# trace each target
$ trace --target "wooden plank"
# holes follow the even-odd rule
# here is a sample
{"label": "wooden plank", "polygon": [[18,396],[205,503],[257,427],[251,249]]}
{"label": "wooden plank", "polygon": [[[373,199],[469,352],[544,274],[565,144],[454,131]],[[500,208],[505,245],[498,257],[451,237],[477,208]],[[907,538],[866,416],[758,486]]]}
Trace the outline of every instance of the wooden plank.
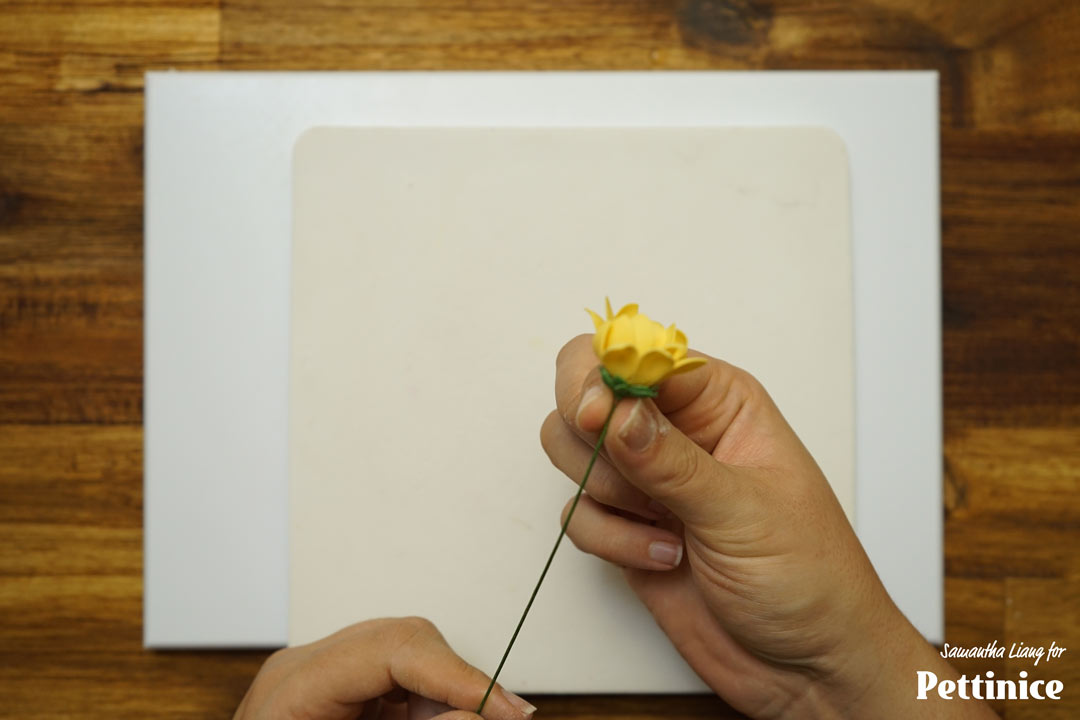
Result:
{"label": "wooden plank", "polygon": [[[856,0],[847,4],[803,0],[580,0],[409,0],[392,3],[358,0],[1,0],[0,5],[0,498],[0,713],[20,717],[222,717],[232,712],[266,653],[154,653],[141,650],[142,158],[143,72],[148,69],[499,69],[930,68],[941,72],[944,368],[946,435],[946,640],[963,646],[1015,640],[1078,646],[1077,577],[1080,392],[1080,95],[1080,6],[1070,0]],[[732,717],[716,698],[538,697],[545,717]],[[1080,695],[1056,705],[1000,705],[1011,718],[1080,716]],[[1074,661],[1045,668],[1075,688],[1077,665]],[[961,661],[961,671],[986,671],[983,662]],[[1012,674],[1020,668],[1003,662],[989,667]]]}
{"label": "wooden plank", "polygon": [[1003,579],[1013,577],[1062,578],[1069,572],[1080,540],[1080,430],[1073,428],[970,428],[949,433],[946,442],[946,573],[949,578]]}
{"label": "wooden plank", "polygon": [[24,719],[87,718],[120,718],[133,720],[148,718],[227,718],[231,716],[264,658],[264,653],[242,652],[145,652],[125,639],[107,635],[110,639],[108,650],[73,651],[60,642],[31,651],[0,648],[0,687],[5,692],[0,716]]}
{"label": "wooden plank", "polygon": [[[142,273],[138,258],[141,248],[132,249],[133,258],[116,260],[117,267],[92,268],[101,258],[82,261],[80,254],[103,246],[102,255],[114,249],[111,240],[76,248],[61,236],[53,246],[27,251],[35,255],[49,253],[55,258],[47,263],[9,263],[0,273],[0,406],[0,423],[141,423],[142,414]],[[75,255],[71,260],[64,260],[64,255]]]}
{"label": "wooden plank", "polygon": [[[142,88],[144,70],[177,67],[195,69],[215,67],[218,59],[221,14],[216,0],[169,0],[165,2],[55,0],[14,2],[4,2],[0,30],[0,89],[6,85],[24,91],[51,91],[82,94],[139,92]],[[20,102],[17,106],[25,109],[55,103],[58,98],[34,94],[30,103]]]}
{"label": "wooden plank", "polygon": [[[1005,678],[1019,679],[1022,671],[1028,673],[1028,681],[1057,679],[1064,685],[1061,701],[1046,701],[1010,702],[999,704],[1007,706],[1007,720],[1063,720],[1076,718],[1080,704],[1075,700],[1076,688],[1080,686],[1080,664],[1076,655],[1080,647],[1080,575],[1074,571],[1062,581],[1011,577],[1006,583],[1006,662]],[[1058,659],[1049,660],[1046,656],[1036,664],[1032,659],[1023,657],[1012,658],[1014,645],[1049,649],[1053,643],[1067,649]]]}
{"label": "wooden plank", "polygon": [[[1080,427],[1015,428],[1001,427],[970,427],[948,433],[946,445],[946,641],[956,647],[978,647],[994,642],[1008,649],[1015,643],[1049,647],[1051,640],[1067,647],[1080,647],[1080,632],[1076,548],[1080,546]],[[958,670],[971,676],[993,671],[996,677],[1016,679],[1021,668],[1032,673],[1031,678],[1058,678],[1075,685],[1078,663],[1069,659],[1037,669],[1007,657],[1000,659],[968,659],[952,661]],[[997,702],[993,706],[1007,718],[1073,717],[1080,703],[1074,700],[1058,704]]]}
{"label": "wooden plank", "polygon": [[1080,133],[1050,134],[947,131],[942,136],[942,250],[945,420],[948,427],[978,425],[1075,425],[1080,419],[1080,276],[1080,202]]}
{"label": "wooden plank", "polygon": [[182,58],[200,54],[207,58],[216,56],[220,18],[216,2],[205,1],[188,3],[160,3],[8,2],[4,4],[4,22],[0,24],[0,45],[8,52],[27,52],[51,54],[78,53],[102,54],[108,57],[160,55]]}
{"label": "wooden plank", "polygon": [[972,120],[976,126],[990,128],[1033,127],[1072,131],[1080,124],[1080,86],[1076,72],[1080,59],[1080,45],[1075,41],[1080,29],[1080,4],[1070,1],[1055,3],[1050,11],[1033,15],[1028,21],[1015,23],[989,39],[973,52],[971,85],[978,90],[972,93]]}
{"label": "wooden plank", "polygon": [[944,114],[951,116],[955,98],[961,98],[966,52],[955,48],[916,18],[871,3],[763,2],[718,2],[711,0],[628,2],[593,0],[571,3],[532,0],[465,2],[458,0],[393,4],[323,0],[300,4],[277,0],[255,4],[238,0],[223,0],[222,66],[254,69],[273,56],[277,67],[289,69],[507,69],[585,70],[614,69],[779,69],[922,68],[942,72]]}
{"label": "wooden plank", "polygon": [[[1057,46],[1080,30],[1075,13],[1056,0],[1019,3],[1003,0],[978,3],[887,0],[823,4],[812,0],[742,1],[693,0],[634,3],[588,0],[571,4],[530,0],[467,2],[456,0],[392,4],[330,0],[302,3],[223,0],[222,62],[229,68],[258,68],[272,55],[277,67],[292,69],[845,69],[935,69],[941,74],[941,111],[945,125],[1002,127],[1005,117],[1031,127],[1069,129],[1077,108],[1077,84],[1067,82],[1080,57],[1040,49]],[[1023,82],[1038,88],[1039,110],[1017,105],[1034,93],[1016,91]],[[973,72],[981,79],[977,86],[968,81]]]}
{"label": "wooden plank", "polygon": [[[0,527],[17,526],[19,538],[41,533],[41,528],[52,527],[78,531],[142,531],[142,429],[139,425],[119,426],[93,426],[5,425],[0,440],[0,495],[6,500],[0,507]],[[25,564],[24,559],[11,555],[0,557],[0,576],[12,573],[12,563]],[[125,562],[108,570],[113,573],[124,571],[138,574],[141,561],[133,563]],[[39,566],[52,568],[61,558],[51,558]],[[82,566],[77,572],[87,572]]]}
{"label": "wooden plank", "polygon": [[960,522],[978,519],[1007,522],[1012,518],[1025,517],[1049,529],[1063,528],[1080,532],[1080,427],[1020,428],[991,427],[987,428],[972,428],[950,433],[945,444],[949,483],[945,510],[950,521]]}
{"label": "wooden plank", "polygon": [[930,28],[945,41],[960,48],[972,50],[977,49],[1040,17],[1060,9],[1064,5],[1060,0],[1029,0],[1025,2],[1015,2],[1008,0],[986,0],[976,3],[955,0],[943,2],[939,0],[874,0],[873,5],[881,11],[885,11]]}

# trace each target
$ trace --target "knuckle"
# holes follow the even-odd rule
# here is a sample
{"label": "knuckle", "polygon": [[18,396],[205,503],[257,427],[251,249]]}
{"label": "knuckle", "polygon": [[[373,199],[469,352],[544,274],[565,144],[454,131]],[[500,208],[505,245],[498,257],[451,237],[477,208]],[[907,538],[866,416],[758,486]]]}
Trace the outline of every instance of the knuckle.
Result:
{"label": "knuckle", "polygon": [[768,394],[763,384],[753,374],[746,370],[739,368],[735,368],[733,373],[732,386],[738,391],[738,394],[748,399],[758,399]]}
{"label": "knuckle", "polygon": [[451,677],[459,676],[473,678],[482,674],[479,670],[470,665],[465,659],[455,653],[450,653],[445,660],[447,667],[447,675]]}
{"label": "knuckle", "polygon": [[663,464],[657,473],[655,480],[655,486],[666,496],[677,496],[684,495],[688,487],[696,477],[701,470],[700,463],[697,455],[688,447],[682,447],[679,451],[672,453],[668,462]]}
{"label": "knuckle", "polygon": [[277,665],[288,662],[291,657],[296,654],[296,648],[281,648],[272,653],[267,659],[264,664],[264,667],[268,667]]}
{"label": "knuckle", "polygon": [[352,635],[364,633],[380,627],[392,621],[387,618],[376,618],[357,622],[342,628],[341,633]]}
{"label": "knuckle", "polygon": [[438,631],[435,625],[429,619],[419,616],[409,616],[398,619],[397,623],[397,628],[402,635],[408,638],[437,635]]}

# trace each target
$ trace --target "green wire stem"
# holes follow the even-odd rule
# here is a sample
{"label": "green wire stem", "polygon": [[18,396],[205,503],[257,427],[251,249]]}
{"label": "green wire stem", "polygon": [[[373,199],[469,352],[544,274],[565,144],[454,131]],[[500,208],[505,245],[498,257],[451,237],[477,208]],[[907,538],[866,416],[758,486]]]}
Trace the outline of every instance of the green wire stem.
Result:
{"label": "green wire stem", "polygon": [[567,529],[595,462],[603,445],[614,412],[620,400],[620,394],[616,393],[610,410],[603,426],[582,480],[566,518],[562,525],[560,532],[521,617],[480,704],[475,713],[481,713],[494,687],[504,665],[544,580]]}

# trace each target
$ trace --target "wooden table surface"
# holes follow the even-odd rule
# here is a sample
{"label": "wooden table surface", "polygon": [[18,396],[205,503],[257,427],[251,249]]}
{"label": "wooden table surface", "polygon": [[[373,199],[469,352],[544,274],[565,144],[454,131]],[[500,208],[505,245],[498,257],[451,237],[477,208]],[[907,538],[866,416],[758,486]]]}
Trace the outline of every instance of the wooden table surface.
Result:
{"label": "wooden table surface", "polygon": [[[1070,648],[1057,664],[1041,664],[1032,676],[1063,679],[1066,698],[1058,703],[1013,703],[998,708],[1009,718],[1080,718],[1080,184],[1080,4],[1074,0],[685,0],[426,0],[367,2],[343,0],[0,0],[0,715],[14,717],[228,717],[266,654],[253,652],[146,652],[141,649],[142,563],[143,72],[156,69],[618,69],[847,68],[937,69],[941,80],[945,462],[946,641],[960,645],[1023,642]],[[728,714],[714,698],[544,698],[535,699],[544,717],[714,717]],[[1028,662],[1004,659],[990,667],[1013,678]],[[959,664],[966,672],[986,671],[986,661]]]}

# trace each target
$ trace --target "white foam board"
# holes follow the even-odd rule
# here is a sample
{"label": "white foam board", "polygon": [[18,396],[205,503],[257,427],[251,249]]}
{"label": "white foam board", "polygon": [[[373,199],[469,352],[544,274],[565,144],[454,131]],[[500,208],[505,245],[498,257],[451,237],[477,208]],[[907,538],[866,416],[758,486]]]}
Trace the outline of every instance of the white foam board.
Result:
{"label": "white foam board", "polygon": [[544,127],[819,125],[838,132],[849,150],[851,168],[855,316],[856,530],[887,587],[903,611],[930,640],[941,642],[943,630],[941,479],[941,411],[937,84],[935,72],[731,73],[148,73],[146,109],[145,544],[144,643],[149,647],[280,646],[288,637],[287,465],[291,151],[299,134],[316,125]]}

